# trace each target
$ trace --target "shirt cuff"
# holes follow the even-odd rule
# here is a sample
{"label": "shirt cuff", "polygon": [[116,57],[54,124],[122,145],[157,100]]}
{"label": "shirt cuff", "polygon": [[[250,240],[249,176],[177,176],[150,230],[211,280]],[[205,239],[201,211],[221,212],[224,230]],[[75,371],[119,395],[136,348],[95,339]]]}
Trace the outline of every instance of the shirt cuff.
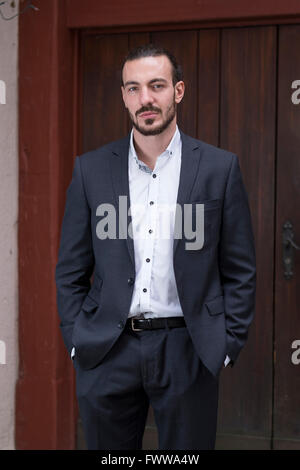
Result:
{"label": "shirt cuff", "polygon": [[71,353],[71,360],[72,358],[72,361],[75,356],[75,347],[73,347]]}
{"label": "shirt cuff", "polygon": [[228,355],[227,355],[224,362],[224,366],[226,367],[229,363],[231,361]]}

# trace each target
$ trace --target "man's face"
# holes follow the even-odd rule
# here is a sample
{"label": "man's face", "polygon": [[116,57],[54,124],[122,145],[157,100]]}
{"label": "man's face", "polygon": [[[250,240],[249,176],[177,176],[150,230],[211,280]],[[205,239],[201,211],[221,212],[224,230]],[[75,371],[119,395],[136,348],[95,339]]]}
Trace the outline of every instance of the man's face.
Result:
{"label": "man's face", "polygon": [[176,118],[176,107],[183,97],[184,91],[184,84],[181,80],[174,87],[172,79],[172,64],[166,55],[142,58],[126,62],[123,69],[123,80],[122,93],[125,106],[127,108],[134,127],[143,135],[157,135],[164,131]]}

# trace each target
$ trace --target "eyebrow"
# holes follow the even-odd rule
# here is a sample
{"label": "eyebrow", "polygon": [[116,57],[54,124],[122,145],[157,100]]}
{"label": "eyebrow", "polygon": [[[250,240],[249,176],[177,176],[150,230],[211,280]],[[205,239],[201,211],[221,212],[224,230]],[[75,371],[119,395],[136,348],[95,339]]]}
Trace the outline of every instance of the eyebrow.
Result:
{"label": "eyebrow", "polygon": [[[153,84],[155,82],[163,82],[167,83],[167,80],[163,78],[155,78],[151,80],[150,80],[149,84]],[[124,87],[128,86],[129,85],[139,85],[139,82],[135,81],[127,81],[126,83],[125,81]]]}

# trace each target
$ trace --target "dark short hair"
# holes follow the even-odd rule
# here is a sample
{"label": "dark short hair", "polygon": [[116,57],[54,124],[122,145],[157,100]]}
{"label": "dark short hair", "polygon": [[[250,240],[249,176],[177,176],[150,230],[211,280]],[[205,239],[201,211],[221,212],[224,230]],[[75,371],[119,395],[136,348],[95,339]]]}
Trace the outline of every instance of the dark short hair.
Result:
{"label": "dark short hair", "polygon": [[164,55],[167,56],[171,63],[172,67],[172,80],[174,85],[179,81],[183,80],[183,75],[181,66],[178,63],[176,59],[172,53],[163,47],[151,43],[149,44],[141,45],[129,51],[123,62],[121,70],[121,80],[123,86],[123,82],[122,75],[123,69],[126,62],[146,57],[151,57],[160,56]]}

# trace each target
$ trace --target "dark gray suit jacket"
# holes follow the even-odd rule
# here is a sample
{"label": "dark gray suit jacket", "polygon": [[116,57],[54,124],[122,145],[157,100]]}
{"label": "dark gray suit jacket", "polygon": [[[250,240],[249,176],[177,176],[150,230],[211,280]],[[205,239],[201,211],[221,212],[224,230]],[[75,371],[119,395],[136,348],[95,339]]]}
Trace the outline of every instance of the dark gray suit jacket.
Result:
{"label": "dark gray suit jacket", "polygon": [[[204,246],[197,250],[186,250],[186,238],[174,239],[174,269],[179,298],[189,333],[198,354],[204,365],[217,377],[227,354],[234,363],[248,336],[248,330],[254,314],[256,273],[254,240],[247,195],[243,183],[237,156],[233,154],[187,136],[181,132],[182,144],[182,160],[177,203],[183,208],[183,204],[190,203],[195,207],[197,203],[204,203]],[[120,195],[126,195],[129,207],[128,157],[129,141],[128,137],[76,157],[72,180],[68,189],[62,228],[58,262],[56,267],[57,303],[65,345],[70,353],[75,345],[77,361],[83,369],[94,368],[102,360],[121,334],[127,318],[132,297],[135,277],[134,248],[132,237],[100,240],[96,234],[96,225],[100,218],[96,214],[97,207],[102,203],[111,203],[117,208]],[[93,282],[90,280],[94,271]]]}

